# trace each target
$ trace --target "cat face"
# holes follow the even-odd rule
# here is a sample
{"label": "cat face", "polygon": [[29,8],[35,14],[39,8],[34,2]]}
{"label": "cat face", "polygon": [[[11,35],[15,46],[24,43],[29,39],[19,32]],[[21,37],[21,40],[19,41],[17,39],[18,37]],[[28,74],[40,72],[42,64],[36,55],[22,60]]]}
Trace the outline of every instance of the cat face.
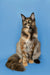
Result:
{"label": "cat face", "polygon": [[26,17],[22,14],[21,13],[22,19],[23,27],[31,29],[34,28],[35,24],[35,17],[33,12],[30,17],[26,18],[28,17]]}

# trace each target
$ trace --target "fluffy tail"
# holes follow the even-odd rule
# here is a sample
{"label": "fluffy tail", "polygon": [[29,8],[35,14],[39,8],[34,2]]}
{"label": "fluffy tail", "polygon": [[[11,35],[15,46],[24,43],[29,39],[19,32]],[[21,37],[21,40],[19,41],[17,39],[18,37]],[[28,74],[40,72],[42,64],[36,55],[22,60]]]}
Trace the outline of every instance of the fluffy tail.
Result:
{"label": "fluffy tail", "polygon": [[23,63],[19,63],[20,58],[19,57],[17,54],[15,54],[11,56],[8,60],[6,64],[7,67],[12,70],[20,71],[24,71],[25,69],[23,65],[21,64]]}

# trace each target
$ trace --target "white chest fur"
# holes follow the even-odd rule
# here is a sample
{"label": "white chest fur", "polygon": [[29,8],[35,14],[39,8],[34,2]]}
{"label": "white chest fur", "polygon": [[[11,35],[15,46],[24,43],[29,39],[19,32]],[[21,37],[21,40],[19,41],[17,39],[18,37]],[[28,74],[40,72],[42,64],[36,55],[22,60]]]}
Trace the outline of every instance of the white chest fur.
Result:
{"label": "white chest fur", "polygon": [[26,42],[26,44],[24,45],[26,49],[24,50],[27,52],[33,51],[32,50],[32,49],[34,41],[30,41],[29,38]]}

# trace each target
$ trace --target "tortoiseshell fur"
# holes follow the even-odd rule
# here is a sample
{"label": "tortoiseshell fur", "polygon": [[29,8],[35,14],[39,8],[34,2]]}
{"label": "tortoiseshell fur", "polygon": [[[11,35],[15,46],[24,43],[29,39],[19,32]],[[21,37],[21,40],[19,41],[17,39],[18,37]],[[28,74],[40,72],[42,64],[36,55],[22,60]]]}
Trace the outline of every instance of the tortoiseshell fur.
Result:
{"label": "tortoiseshell fur", "polygon": [[27,18],[23,15],[21,13],[22,18],[22,22],[23,26],[22,28],[21,37],[18,43],[17,44],[16,50],[16,54],[15,54],[10,57],[9,58],[6,64],[7,67],[12,70],[19,71],[24,71],[25,69],[25,67],[23,67],[28,65],[28,63],[33,63],[34,62],[39,64],[40,63],[39,59],[38,59],[41,53],[40,48],[40,42],[38,41],[37,28],[35,22],[35,17],[33,12],[29,18]]}
{"label": "tortoiseshell fur", "polygon": [[[38,59],[41,53],[40,48],[40,41],[39,43],[37,36],[38,38],[37,32],[37,28],[35,22],[35,17],[33,12],[29,18],[27,18],[23,15],[21,13],[22,18],[23,28],[22,27],[21,37],[18,43],[17,42],[17,47],[16,51],[17,55],[21,58],[24,66],[27,66],[28,61],[29,63],[33,63],[34,61],[34,60]],[[38,62],[37,61],[37,63],[38,63]]]}

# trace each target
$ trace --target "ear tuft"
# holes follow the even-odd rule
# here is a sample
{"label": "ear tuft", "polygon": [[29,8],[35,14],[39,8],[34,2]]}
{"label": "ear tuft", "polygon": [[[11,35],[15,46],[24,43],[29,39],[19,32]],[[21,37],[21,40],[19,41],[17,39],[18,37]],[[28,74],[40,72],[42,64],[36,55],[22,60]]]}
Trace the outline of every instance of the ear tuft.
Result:
{"label": "ear tuft", "polygon": [[22,13],[21,15],[23,22],[26,18]]}
{"label": "ear tuft", "polygon": [[34,20],[35,18],[34,11],[31,15],[31,19]]}

